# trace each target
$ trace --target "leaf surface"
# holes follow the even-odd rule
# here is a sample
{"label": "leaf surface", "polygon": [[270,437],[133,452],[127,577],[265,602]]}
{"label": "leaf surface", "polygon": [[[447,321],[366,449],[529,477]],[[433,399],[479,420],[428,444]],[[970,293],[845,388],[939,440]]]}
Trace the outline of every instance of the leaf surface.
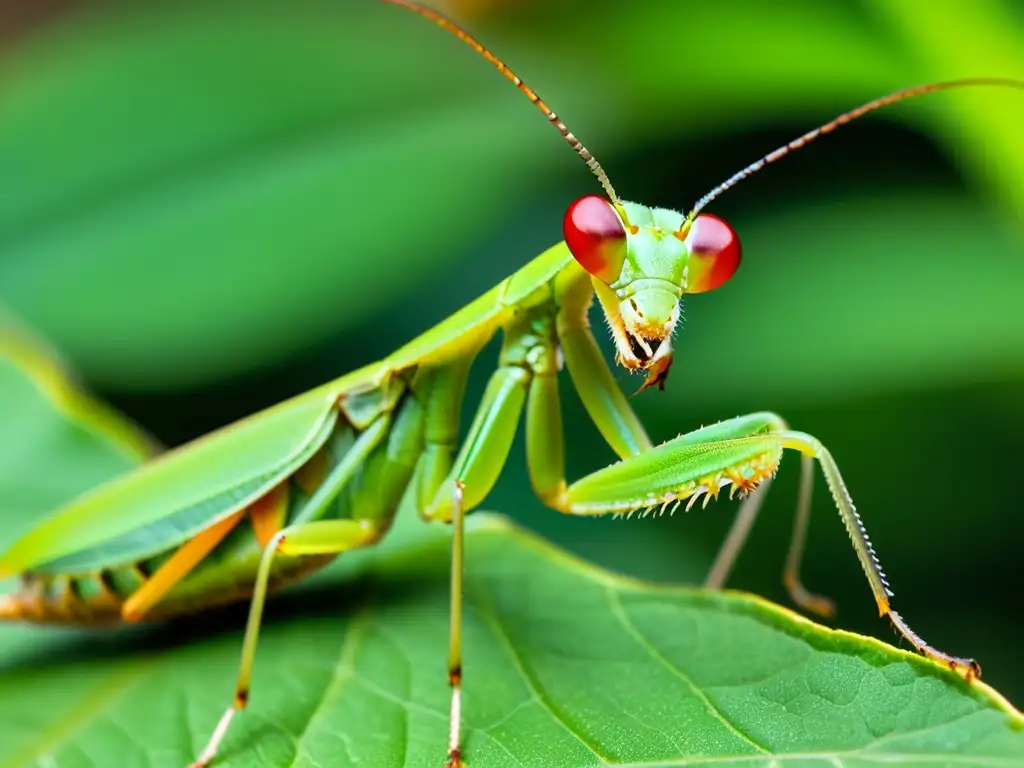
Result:
{"label": "leaf surface", "polygon": [[[902,765],[1024,766],[1024,719],[983,684],[970,685],[927,661],[867,638],[826,629],[750,595],[658,587],[632,582],[582,564],[494,516],[478,515],[468,535],[464,721],[466,755],[473,766],[745,765]],[[445,678],[448,552],[446,531],[412,530],[375,552],[349,559],[346,579],[327,578],[317,587],[276,603],[260,640],[251,708],[235,723],[218,766],[440,766],[443,762],[448,694]],[[241,637],[236,629],[215,632],[205,623],[184,622],[176,629],[152,628],[108,635],[15,629],[1,635],[4,684],[0,693],[0,741],[4,746],[3,768],[128,765],[182,766],[195,754],[230,698]],[[230,611],[226,623],[240,623],[242,611]]]}

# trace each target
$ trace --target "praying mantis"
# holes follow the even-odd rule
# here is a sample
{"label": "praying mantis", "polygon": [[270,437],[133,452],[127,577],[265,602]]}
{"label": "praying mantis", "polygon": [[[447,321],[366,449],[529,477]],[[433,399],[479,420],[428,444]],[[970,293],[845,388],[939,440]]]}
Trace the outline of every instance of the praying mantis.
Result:
{"label": "praying mantis", "polygon": [[[590,328],[588,315],[595,298],[612,333],[616,364],[644,375],[641,390],[666,385],[683,295],[718,289],[736,273],[742,257],[739,237],[726,222],[702,210],[718,196],[767,165],[864,114],[912,97],[952,88],[980,86],[1024,87],[1024,82],[998,78],[976,78],[915,86],[869,102],[805,134],[749,165],[711,190],[686,213],[622,201],[599,163],[539,96],[468,32],[425,6],[405,0],[381,0],[419,14],[462,40],[489,62],[537,107],[587,166],[604,190],[572,202],[563,219],[563,239],[489,291],[389,356],[153,460],[139,469],[85,494],[40,523],[0,557],[0,577],[19,576],[20,589],[0,601],[0,619],[90,624],[162,619],[248,598],[251,603],[234,697],[191,768],[212,766],[234,717],[246,707],[266,595],[302,579],[345,552],[375,545],[386,535],[399,505],[409,499],[425,520],[450,524],[453,530],[448,678],[451,689],[447,765],[464,765],[461,747],[462,628],[461,621],[465,515],[485,499],[502,471],[521,420],[525,421],[527,463],[532,487],[543,504],[561,513],[584,516],[670,510],[717,498],[725,489],[743,499],[736,523],[707,579],[708,587],[723,585],[786,449],[801,454],[802,482],[784,580],[794,603],[815,614],[830,615],[831,602],[806,590],[798,576],[809,517],[814,464],[820,465],[881,614],[922,654],[972,680],[981,674],[977,662],[938,650],[916,634],[890,606],[891,591],[836,463],[822,443],[769,411],[728,419],[654,446],[616,382]],[[620,459],[570,484],[566,478],[563,428],[557,380],[564,367],[601,436]],[[458,423],[469,371],[481,350],[499,333],[503,339],[499,358],[465,436]]]}

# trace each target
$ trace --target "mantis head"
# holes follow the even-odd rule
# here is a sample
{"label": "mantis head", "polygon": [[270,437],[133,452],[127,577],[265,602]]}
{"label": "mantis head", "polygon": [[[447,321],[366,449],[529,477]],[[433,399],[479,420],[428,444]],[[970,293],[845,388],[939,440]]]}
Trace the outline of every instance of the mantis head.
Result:
{"label": "mantis head", "polygon": [[916,96],[952,88],[984,86],[1024,87],[1024,81],[997,77],[979,77],[931,83],[905,88],[865,103],[813,129],[741,169],[699,199],[687,214],[620,201],[602,167],[549,106],[500,59],[456,23],[414,0],[382,0],[418,13],[463,41],[485,59],[530,100],[582,160],[604,189],[606,196],[588,195],[571,204],[565,216],[563,226],[566,243],[576,260],[589,274],[614,338],[619,364],[647,374],[643,388],[664,383],[671,360],[671,337],[678,322],[682,294],[705,292],[726,283],[740,264],[740,247],[736,234],[723,220],[700,211],[719,195],[765,167],[814,140],[873,111]]}
{"label": "mantis head", "polygon": [[691,219],[676,211],[619,201],[614,203],[599,195],[588,195],[571,204],[562,223],[565,240],[576,261],[588,272],[615,341],[617,362],[625,367],[648,373],[643,388],[663,383],[672,359],[671,339],[680,317],[682,295],[709,291],[724,284],[737,270],[741,256],[740,242],[733,229],[720,218],[704,213]]}

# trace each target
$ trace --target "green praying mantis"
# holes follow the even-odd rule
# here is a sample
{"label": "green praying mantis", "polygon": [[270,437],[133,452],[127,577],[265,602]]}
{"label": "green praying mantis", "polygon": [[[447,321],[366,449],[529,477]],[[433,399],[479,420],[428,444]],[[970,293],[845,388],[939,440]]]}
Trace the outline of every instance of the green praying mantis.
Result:
{"label": "green praying mantis", "polygon": [[[311,574],[344,552],[374,545],[386,535],[399,505],[410,500],[425,520],[450,523],[453,531],[448,676],[451,689],[447,766],[461,766],[461,606],[465,514],[484,501],[502,470],[524,413],[528,470],[533,489],[543,503],[562,514],[594,515],[660,512],[717,498],[725,488],[744,499],[735,523],[706,581],[709,588],[723,585],[786,448],[802,455],[802,482],[784,580],[794,603],[816,614],[829,615],[833,604],[803,588],[799,573],[810,509],[814,462],[820,466],[882,615],[922,654],[972,680],[981,674],[976,661],[943,653],[918,636],[890,606],[891,592],[836,463],[821,442],[768,411],[729,419],[654,446],[616,383],[591,331],[588,314],[595,296],[613,335],[616,364],[645,375],[641,389],[664,386],[673,358],[672,341],[683,295],[711,291],[727,282],[741,263],[740,239],[728,224],[703,210],[714,198],[765,166],[869,112],[915,96],[951,88],[986,85],[1024,88],[1021,80],[978,78],[919,85],[865,103],[759,159],[711,190],[686,213],[621,201],[600,165],[550,108],[499,59],[454,22],[413,1],[381,0],[416,12],[467,43],[528,97],[586,164],[604,190],[571,203],[562,222],[565,238],[484,294],[386,358],[173,451],[76,499],[31,530],[0,558],[0,578],[20,576],[19,590],[0,600],[0,619],[57,623],[101,624],[166,618],[249,598],[250,606],[234,698],[191,768],[213,764],[234,716],[246,707],[266,595]],[[563,426],[556,378],[566,368],[587,412],[619,460],[570,484],[565,475]],[[481,349],[501,332],[500,356],[466,434],[460,438],[459,414],[470,368]]]}

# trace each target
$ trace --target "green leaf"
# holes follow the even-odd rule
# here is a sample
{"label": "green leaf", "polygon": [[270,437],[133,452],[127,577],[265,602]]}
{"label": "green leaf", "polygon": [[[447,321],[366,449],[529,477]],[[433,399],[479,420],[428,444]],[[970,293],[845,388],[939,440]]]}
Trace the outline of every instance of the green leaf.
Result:
{"label": "green leaf", "polygon": [[[658,587],[629,580],[585,565],[492,515],[475,515],[467,536],[464,745],[472,766],[705,765],[863,765],[882,764],[1024,766],[1024,718],[984,684],[967,682],[923,659],[863,637],[827,629],[750,595]],[[448,701],[446,674],[449,530],[407,517],[380,547],[348,556],[304,588],[271,603],[257,658],[251,708],[235,723],[218,766],[438,766],[443,762]],[[65,630],[9,625],[0,630],[0,768],[102,768],[131,765],[180,768],[195,756],[229,699],[238,662],[245,605],[218,614],[174,624],[121,629]],[[136,463],[149,446],[114,413],[76,391],[47,350],[7,325],[0,348],[1,466],[20,455],[19,472],[0,472],[0,498],[26,500],[21,509],[35,514]],[[6,514],[5,523],[30,523],[31,515]]]}
{"label": "green leaf", "polygon": [[157,448],[153,442],[133,425],[101,403],[79,390],[54,353],[0,312],[0,522],[0,552],[37,519],[86,490],[133,467]]}
{"label": "green leaf", "polygon": [[[925,24],[919,8],[906,4],[872,0],[868,5],[898,33],[921,74],[916,79],[934,80],[951,79],[976,74],[1024,79],[1024,59],[1020,54],[1024,39],[1019,5],[1005,0],[982,0],[966,6],[953,0],[938,0],[930,4]],[[1024,151],[1016,129],[1024,118],[1024,92],[989,88],[957,91],[948,94],[948,99],[958,106],[956,122],[933,121],[934,126],[971,176],[986,183],[1003,195],[1011,211],[1024,211],[1024,187],[1019,183],[1024,170]],[[961,33],[966,27],[973,31],[968,37]]]}
{"label": "green leaf", "polygon": [[[925,660],[866,638],[829,630],[750,595],[657,587],[630,581],[582,564],[494,516],[477,515],[467,536],[464,746],[470,766],[733,765],[865,766],[886,764],[1024,766],[1024,718],[983,684],[971,684]],[[236,720],[217,767],[404,766],[438,768],[443,762],[448,702],[446,679],[448,530],[433,528],[400,535],[378,550],[347,559],[348,577],[276,602],[260,642],[250,708]],[[193,625],[175,630],[152,628],[109,636],[20,629],[0,634],[4,684],[0,690],[1,767],[184,766],[202,745],[231,695],[241,635]],[[227,623],[241,623],[237,610]]]}

